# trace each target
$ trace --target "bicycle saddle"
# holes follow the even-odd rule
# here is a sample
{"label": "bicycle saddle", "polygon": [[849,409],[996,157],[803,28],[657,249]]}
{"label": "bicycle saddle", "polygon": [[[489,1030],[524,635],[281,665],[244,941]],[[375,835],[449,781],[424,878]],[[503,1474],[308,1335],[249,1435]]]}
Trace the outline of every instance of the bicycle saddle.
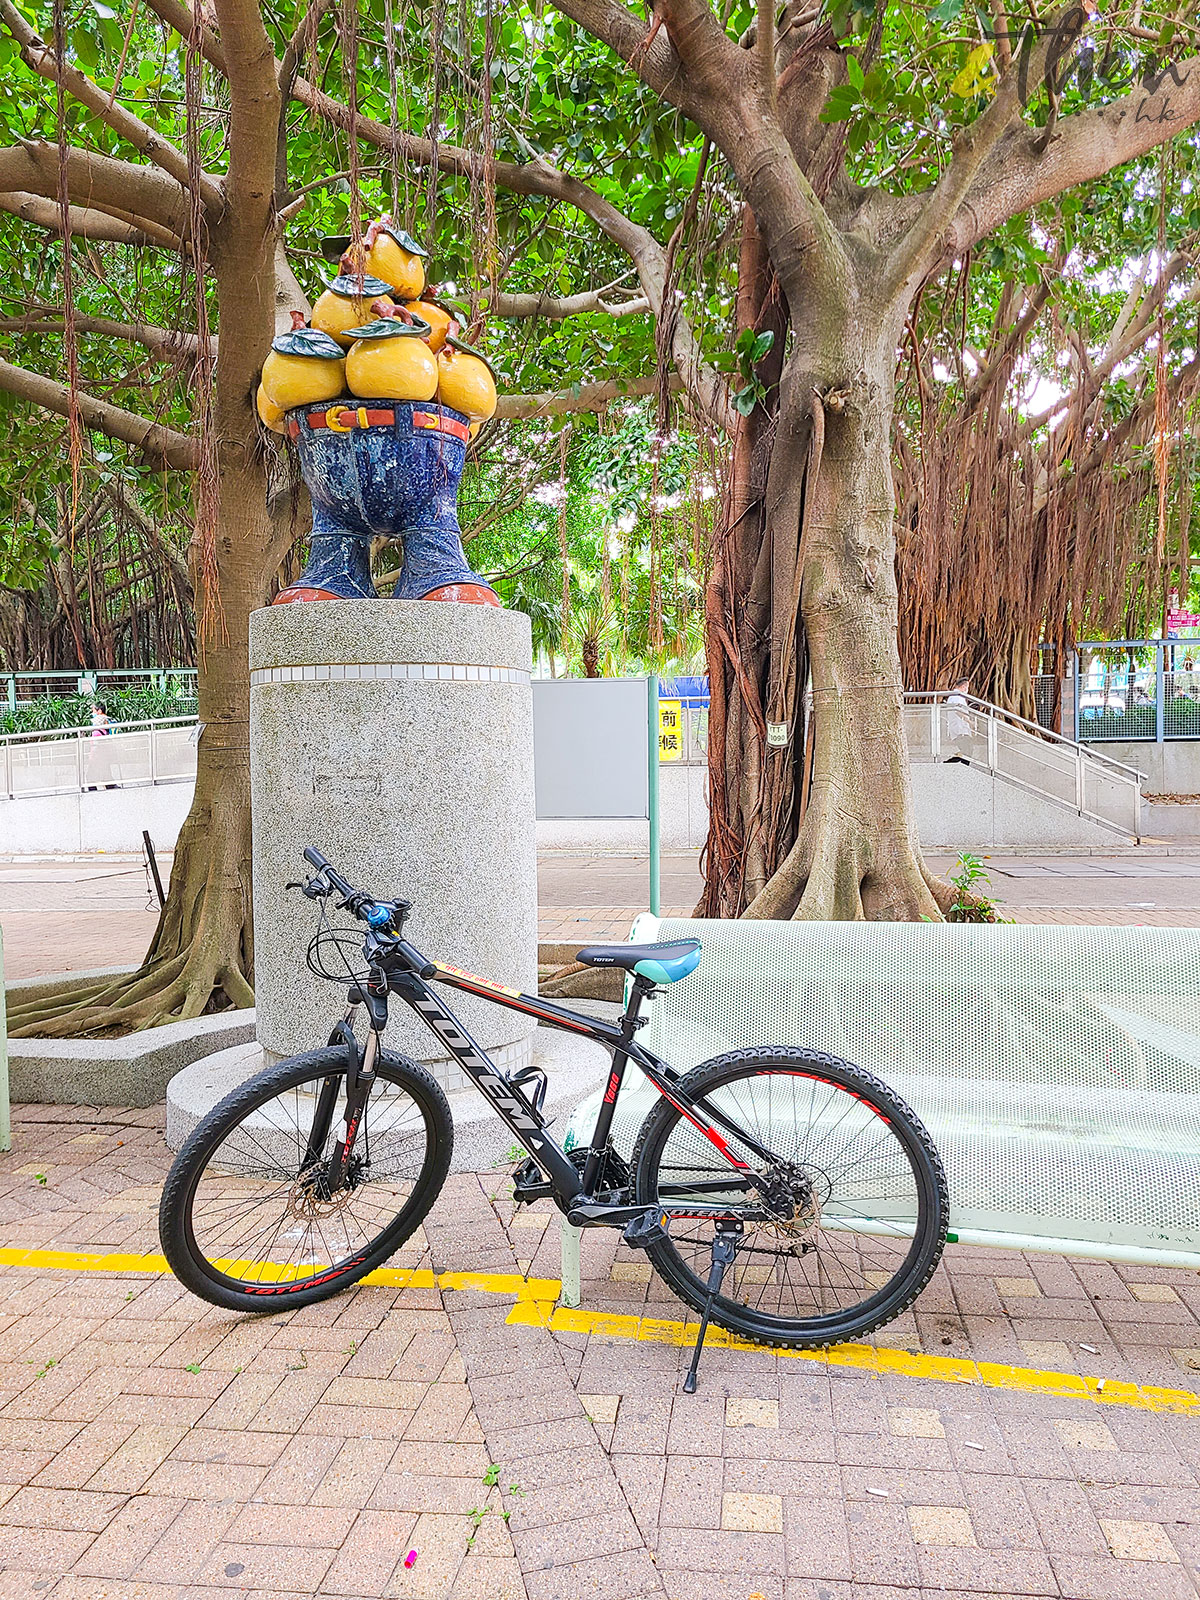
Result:
{"label": "bicycle saddle", "polygon": [[688,939],[644,944],[593,945],[579,951],[576,958],[582,964],[595,967],[618,967],[659,984],[669,983],[682,978],[694,971],[700,960],[701,946],[699,941]]}

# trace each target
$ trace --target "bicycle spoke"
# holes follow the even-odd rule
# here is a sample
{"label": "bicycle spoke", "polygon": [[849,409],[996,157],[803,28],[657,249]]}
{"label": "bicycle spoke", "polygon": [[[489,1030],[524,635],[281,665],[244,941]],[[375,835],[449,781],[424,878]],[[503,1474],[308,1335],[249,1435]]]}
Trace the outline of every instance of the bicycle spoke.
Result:
{"label": "bicycle spoke", "polygon": [[[765,1316],[794,1324],[850,1315],[874,1300],[906,1267],[921,1216],[921,1191],[909,1152],[890,1122],[862,1096],[817,1073],[756,1067],[704,1091],[703,1099],[733,1131],[729,1147],[747,1159],[752,1174],[735,1176],[690,1123],[677,1117],[658,1156],[656,1197],[669,1212],[672,1201],[685,1204],[721,1197],[730,1216],[742,1218],[744,1232],[719,1298]],[[670,1245],[683,1267],[701,1283],[707,1279],[715,1224],[710,1219],[677,1217],[670,1230]],[[770,1149],[778,1160],[773,1176],[743,1138]],[[768,1201],[772,1193],[788,1202],[772,1213]]]}
{"label": "bicycle spoke", "polygon": [[306,1162],[310,1122],[326,1078],[285,1089],[256,1107],[215,1148],[197,1182],[191,1205],[191,1225],[197,1249],[208,1264],[235,1283],[258,1286],[277,1281],[303,1288],[305,1281],[365,1252],[403,1208],[420,1175],[428,1148],[423,1115],[411,1097],[396,1085],[372,1094],[365,1107],[348,1173],[336,1194],[322,1189],[325,1165],[339,1141],[343,1100],[339,1094],[325,1143],[316,1162]]}

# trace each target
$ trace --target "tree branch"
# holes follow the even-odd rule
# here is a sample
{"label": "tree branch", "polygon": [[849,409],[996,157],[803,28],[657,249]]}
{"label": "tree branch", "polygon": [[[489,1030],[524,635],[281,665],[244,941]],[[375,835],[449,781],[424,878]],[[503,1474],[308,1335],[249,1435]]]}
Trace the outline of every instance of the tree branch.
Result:
{"label": "tree branch", "polygon": [[[600,312],[614,318],[621,318],[651,311],[650,303],[646,296],[620,287],[620,279],[596,289],[559,297],[536,293],[499,293],[487,305],[488,313],[507,320],[513,320],[538,317],[547,320],[563,320],[575,315]],[[623,299],[608,299],[614,292],[625,295]]]}
{"label": "tree branch", "polygon": [[[612,402],[656,393],[658,378],[651,376],[632,380],[610,380],[577,386],[566,390],[524,395],[500,395],[495,416],[501,420],[519,420],[600,411]],[[683,387],[681,379],[673,374],[669,386],[678,391]]]}
{"label": "tree branch", "polygon": [[[0,18],[18,45],[22,58],[34,72],[50,81],[60,83],[65,91],[87,108],[127,143],[185,187],[189,187],[187,158],[184,153],[147,124],[117,103],[114,97],[69,63],[61,61],[29,25],[11,0],[0,0]],[[224,203],[222,185],[206,175],[201,178],[201,195],[207,208],[219,213]]]}
{"label": "tree branch", "polygon": [[1200,121],[1200,55],[1169,70],[1155,87],[1145,83],[1104,107],[1081,111],[1058,121],[1054,138],[1046,149],[1039,151],[1040,131],[1023,126],[1014,129],[996,146],[967,198],[952,220],[942,258],[961,253],[1012,217],[1063,192],[1092,181],[1140,157]]}
{"label": "tree branch", "polygon": [[[559,0],[557,8],[610,48],[659,95],[685,112],[729,160],[756,218],[784,291],[793,301],[811,286],[814,274],[847,283],[850,268],[843,242],[806,174],[801,169],[776,113],[774,74],[764,83],[754,61],[725,33],[707,0],[655,0],[655,13],[667,21],[647,50],[645,28],[631,12],[613,0]],[[669,34],[671,62],[657,54],[664,33]]]}
{"label": "tree branch", "polygon": [[[661,308],[665,266],[664,250],[650,232],[632,221],[591,187],[557,168],[542,156],[527,163],[487,162],[483,154],[452,145],[430,141],[359,115],[298,74],[293,85],[294,98],[347,133],[421,168],[434,164],[449,175],[471,177],[514,193],[559,200],[581,211],[634,262],[646,301],[657,316]],[[731,415],[725,383],[701,358],[699,346],[685,317],[677,319],[672,355],[698,410],[723,431],[731,426]],[[156,13],[176,31],[190,34],[193,13],[179,0],[149,0]],[[220,70],[226,71],[226,43],[206,29],[200,34],[205,57]],[[606,0],[604,6],[626,18],[622,26],[635,32],[636,41],[644,39],[645,29],[632,14]],[[649,56],[660,62],[665,49],[672,73],[678,73],[678,61],[668,43],[650,48]]]}
{"label": "tree branch", "polygon": [[[103,211],[71,205],[69,209],[69,224],[72,235],[93,241],[114,242],[136,247],[144,247],[156,242],[146,232],[130,223],[115,218]],[[32,193],[16,191],[0,194],[0,210],[56,235],[61,232],[62,222],[61,208],[55,201]]]}
{"label": "tree branch", "polygon": [[[378,149],[395,150],[413,165],[426,166],[436,161],[440,170],[459,175],[471,173],[518,193],[556,199],[570,205],[590,218],[633,262],[648,306],[657,316],[661,311],[666,268],[664,249],[648,230],[636,223],[588,185],[561,170],[542,157],[522,165],[500,162],[486,166],[480,156],[452,146],[438,145],[375,122],[360,115],[355,122],[347,108],[301,79],[296,79],[295,96],[349,133],[353,130]],[[731,415],[725,383],[702,359],[698,343],[685,317],[677,316],[671,354],[696,407],[713,424],[728,431]]]}
{"label": "tree branch", "polygon": [[[81,208],[102,210],[151,235],[158,233],[169,248],[179,248],[179,241],[187,235],[187,196],[173,180],[157,169],[69,146],[65,149],[69,199]],[[41,196],[58,202],[58,146],[47,142],[24,142],[0,148],[0,190]]]}
{"label": "tree branch", "polygon": [[263,22],[259,0],[215,0],[230,97],[228,173],[224,183],[230,202],[226,215],[212,232],[214,259],[217,264],[220,341],[215,377],[220,426],[228,425],[229,416],[249,410],[258,374],[275,330],[280,280],[275,252],[280,231],[275,208],[276,144],[281,102],[274,51]]}
{"label": "tree branch", "polygon": [[[77,396],[80,417],[86,427],[131,445],[156,466],[182,470],[193,470],[198,462],[195,442],[189,436],[84,393]],[[68,386],[0,358],[0,389],[64,417],[70,415],[71,399]]]}
{"label": "tree branch", "polygon": [[[101,317],[75,316],[73,325],[78,332],[95,334],[141,344],[156,357],[172,361],[197,356],[198,342],[196,335],[143,323],[125,323]],[[19,333],[62,333],[64,326],[61,315],[46,309],[19,317],[0,318],[0,332]],[[214,335],[209,341],[214,355],[217,348],[217,340]]]}
{"label": "tree branch", "polygon": [[1055,21],[1046,30],[1026,58],[1006,67],[992,99],[975,121],[959,131],[955,138],[953,159],[890,256],[888,268],[889,286],[907,301],[943,255],[941,240],[955,215],[965,203],[987,161],[1015,126],[1021,128],[1022,86],[1040,81],[1052,59],[1061,58],[1081,29],[1085,14],[1078,6],[1067,17],[1079,19],[1080,26],[1064,48],[1064,21]]}

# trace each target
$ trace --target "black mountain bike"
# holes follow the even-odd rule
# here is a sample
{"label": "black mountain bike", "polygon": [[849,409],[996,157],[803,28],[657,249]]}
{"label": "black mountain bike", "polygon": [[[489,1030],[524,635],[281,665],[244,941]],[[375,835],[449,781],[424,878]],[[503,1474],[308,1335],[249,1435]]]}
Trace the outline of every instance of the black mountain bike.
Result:
{"label": "black mountain bike", "polygon": [[[450,1164],[454,1128],[444,1092],[426,1068],[381,1047],[390,994],[398,995],[428,1025],[529,1154],[513,1176],[517,1203],[549,1197],[576,1227],[617,1227],[627,1245],[644,1250],[664,1281],[702,1319],[684,1389],[691,1393],[709,1319],[743,1338],[773,1345],[816,1348],[868,1333],[907,1309],[928,1282],[944,1248],[947,1206],[944,1172],[932,1141],[910,1108],[880,1080],[857,1066],[799,1047],[729,1051],[683,1075],[636,1041],[643,1003],[662,985],[688,975],[701,959],[698,941],[593,946],[578,953],[581,963],[628,972],[628,999],[619,1022],[602,1021],[427,959],[402,937],[408,902],[378,900],[353,886],[314,848],[304,851],[315,875],[296,887],[321,904],[321,924],[307,954],[311,970],[349,984],[349,1008],[325,1047],[264,1070],[227,1095],[190,1134],[167,1177],[160,1208],[161,1245],[178,1280],[199,1296],[224,1308],[264,1312],[307,1305],[352,1284],[390,1257],[422,1222],[439,1193]],[[505,1075],[460,1024],[431,983],[477,995],[608,1046],[613,1061],[590,1144],[564,1153],[541,1114],[547,1079],[535,1066]],[[631,1061],[661,1096],[641,1124],[627,1164],[609,1140],[619,1091]],[[332,898],[367,926],[364,934],[330,927],[327,902]],[[345,962],[348,938],[366,965],[358,974]],[[353,1028],[360,1007],[370,1023],[362,1045]],[[328,950],[336,949],[348,973],[329,972]]]}

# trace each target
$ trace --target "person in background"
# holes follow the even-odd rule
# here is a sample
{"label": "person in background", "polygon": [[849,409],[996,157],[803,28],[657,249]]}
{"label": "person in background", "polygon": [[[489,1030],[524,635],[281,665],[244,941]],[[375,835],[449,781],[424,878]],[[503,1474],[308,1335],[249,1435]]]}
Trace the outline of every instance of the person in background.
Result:
{"label": "person in background", "polygon": [[[112,774],[109,752],[102,746],[93,745],[88,753],[87,764],[88,776],[93,780],[85,786],[90,791],[115,787],[110,781]],[[104,701],[94,701],[91,712],[91,731],[90,736],[93,740],[103,738],[111,733],[111,724]]]}
{"label": "person in background", "polygon": [[969,712],[968,696],[970,685],[970,679],[962,678],[953,684],[945,702],[947,708],[946,721],[946,738],[954,752],[946,757],[946,763],[970,765],[969,757],[961,753],[961,746],[965,744],[968,748],[974,731]]}

